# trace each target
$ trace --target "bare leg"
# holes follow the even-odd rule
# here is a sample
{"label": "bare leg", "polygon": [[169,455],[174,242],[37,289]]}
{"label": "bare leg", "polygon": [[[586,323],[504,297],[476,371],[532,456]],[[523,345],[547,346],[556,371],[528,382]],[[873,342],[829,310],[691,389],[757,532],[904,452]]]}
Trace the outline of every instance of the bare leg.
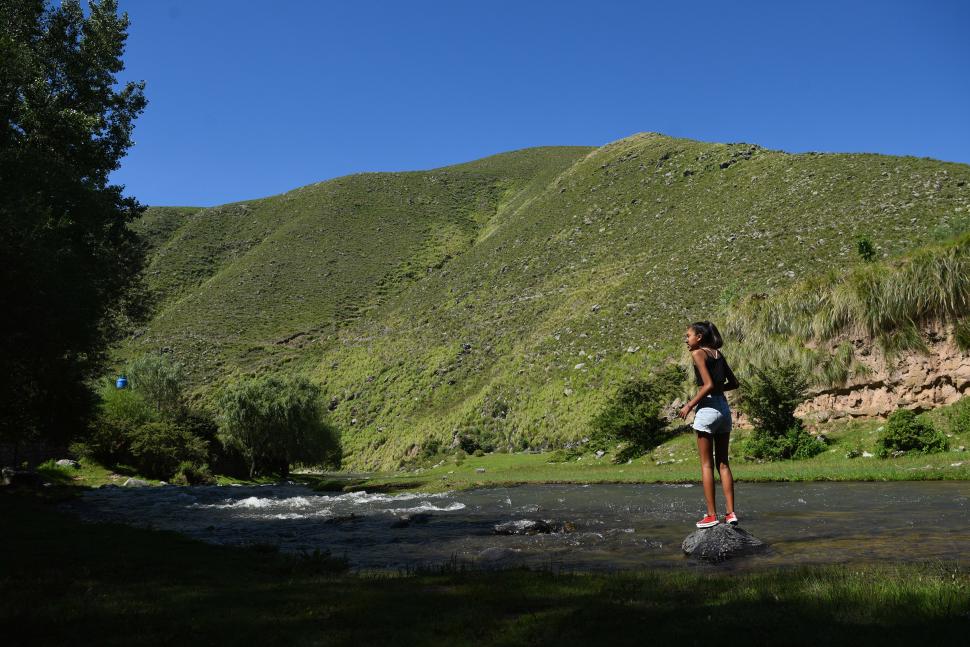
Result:
{"label": "bare leg", "polygon": [[727,505],[727,513],[734,512],[734,487],[733,476],[729,464],[729,451],[730,433],[719,434],[714,437],[715,453],[715,461],[717,465],[720,478]]}
{"label": "bare leg", "polygon": [[703,488],[708,515],[716,515],[715,500],[713,465],[713,442],[710,436],[706,434],[697,433],[697,444],[700,458]]}

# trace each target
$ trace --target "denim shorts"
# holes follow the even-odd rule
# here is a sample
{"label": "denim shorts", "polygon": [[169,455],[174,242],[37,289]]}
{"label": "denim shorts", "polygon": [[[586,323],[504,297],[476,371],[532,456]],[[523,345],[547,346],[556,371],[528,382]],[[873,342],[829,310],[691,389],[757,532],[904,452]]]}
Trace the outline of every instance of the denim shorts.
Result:
{"label": "denim shorts", "polygon": [[722,394],[711,394],[702,399],[698,404],[692,427],[698,432],[712,435],[730,433],[732,426],[732,417],[726,397]]}

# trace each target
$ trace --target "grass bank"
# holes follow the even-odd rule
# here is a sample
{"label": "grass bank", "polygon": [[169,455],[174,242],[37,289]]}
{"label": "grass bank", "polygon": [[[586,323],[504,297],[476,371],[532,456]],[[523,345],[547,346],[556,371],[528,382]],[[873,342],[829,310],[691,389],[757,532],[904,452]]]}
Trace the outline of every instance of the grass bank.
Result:
{"label": "grass bank", "polygon": [[[428,464],[408,470],[378,473],[352,482],[332,481],[323,485],[330,488],[413,489],[434,490],[533,483],[606,483],[698,482],[700,478],[695,435],[685,430],[647,454],[628,463],[614,464],[610,453],[598,458],[591,453],[570,457],[555,452],[535,454],[522,453],[469,456],[459,460],[454,456],[432,459]],[[870,481],[893,480],[970,480],[970,455],[959,447],[970,447],[968,433],[949,433],[950,451],[934,454],[917,454],[885,459],[866,457],[864,453],[874,454],[879,430],[883,423],[876,421],[857,421],[833,425],[820,429],[830,443],[827,451],[811,459],[768,462],[762,463],[742,460],[734,448],[750,434],[749,430],[733,431],[731,455],[733,475],[739,483],[763,481]]]}
{"label": "grass bank", "polygon": [[701,569],[590,574],[535,571],[473,572],[457,568],[435,573],[353,575],[340,570],[340,564],[324,557],[291,557],[264,550],[215,547],[172,534],[117,525],[81,523],[35,495],[1,493],[0,508],[6,531],[0,535],[0,584],[7,593],[0,604],[0,622],[33,644],[162,645],[183,644],[334,645],[354,644],[447,645],[549,644],[564,641],[581,644],[692,643],[722,635],[741,636],[750,644],[908,644],[916,640],[933,644],[965,636],[970,626],[970,574],[964,566],[950,564],[894,565],[842,565],[744,573]]}
{"label": "grass bank", "polygon": [[[699,481],[699,464],[693,432],[685,431],[674,436],[647,454],[628,463],[614,464],[610,452],[598,458],[594,453],[571,456],[558,452],[532,453],[497,453],[459,458],[455,454],[432,457],[408,469],[374,473],[365,476],[294,473],[289,479],[324,490],[365,489],[434,491],[531,483],[669,483]],[[916,454],[886,459],[865,455],[876,453],[876,442],[883,423],[875,420],[831,423],[818,429],[828,440],[828,450],[815,458],[758,463],[744,460],[735,448],[752,432],[745,430],[733,431],[731,456],[733,472],[738,482],[794,481],[966,480],[970,479],[970,432],[948,424],[948,406],[926,414],[929,420],[947,433],[950,451],[934,454]],[[130,477],[144,478],[122,465],[109,469],[88,459],[81,459],[79,468],[41,468],[41,472],[49,482],[59,485],[90,487],[113,484],[121,485]],[[274,476],[246,479],[216,475],[217,483],[260,484],[278,482]],[[158,485],[157,480],[143,479]]]}

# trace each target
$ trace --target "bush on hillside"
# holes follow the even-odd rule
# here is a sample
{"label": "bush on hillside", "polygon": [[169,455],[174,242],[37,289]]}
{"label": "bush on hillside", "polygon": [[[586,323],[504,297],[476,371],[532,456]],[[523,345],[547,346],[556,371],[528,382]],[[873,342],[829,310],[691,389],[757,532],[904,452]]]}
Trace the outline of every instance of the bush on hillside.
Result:
{"label": "bush on hillside", "polygon": [[622,455],[641,454],[663,442],[669,421],[664,412],[680,391],[684,378],[684,371],[678,366],[670,365],[649,374],[646,378],[632,380],[623,385],[601,411],[591,421],[591,449],[602,448],[617,442],[626,443],[629,450]]}
{"label": "bush on hillside", "polygon": [[243,379],[227,387],[219,399],[219,438],[225,446],[237,449],[247,460],[251,477],[261,474],[276,473],[286,476],[292,463],[339,465],[340,458],[339,439],[336,431],[326,419],[320,388],[304,377],[292,376],[265,375]]}
{"label": "bush on hillside", "polygon": [[420,454],[422,458],[427,459],[433,458],[441,452],[442,446],[440,439],[431,437],[424,440],[420,448]]}
{"label": "bush on hillside", "polygon": [[931,453],[945,451],[948,447],[947,437],[927,421],[921,420],[912,410],[900,409],[890,415],[882,433],[877,441],[877,455],[884,458],[889,456],[898,451],[904,452]]}
{"label": "bush on hillside", "polygon": [[477,451],[482,451],[483,453],[495,451],[499,440],[494,432],[482,426],[470,426],[459,429],[455,436],[459,448],[468,454],[473,454]]}
{"label": "bush on hillside", "polygon": [[761,460],[802,459],[817,455],[826,449],[825,443],[807,432],[804,428],[802,421],[795,416],[795,409],[806,397],[808,382],[801,369],[795,363],[762,369],[753,367],[751,378],[741,380],[740,408],[749,417],[755,430],[740,450],[746,458]]}
{"label": "bush on hillside", "polygon": [[857,240],[857,253],[863,261],[868,263],[874,261],[876,256],[876,250],[871,240],[867,237],[863,237]]}

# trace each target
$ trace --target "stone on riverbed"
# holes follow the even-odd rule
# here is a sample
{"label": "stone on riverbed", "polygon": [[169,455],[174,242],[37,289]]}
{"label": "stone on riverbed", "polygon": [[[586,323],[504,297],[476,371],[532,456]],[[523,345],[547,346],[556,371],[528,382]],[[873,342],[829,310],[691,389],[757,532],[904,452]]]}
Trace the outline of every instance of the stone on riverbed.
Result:
{"label": "stone on riverbed", "polygon": [[522,550],[503,547],[490,547],[481,551],[477,556],[477,561],[482,567],[489,568],[499,567],[515,557]]}
{"label": "stone on riverbed", "polygon": [[146,480],[135,478],[129,478],[123,483],[124,487],[143,487],[150,486],[150,483]]}
{"label": "stone on riverbed", "polygon": [[766,548],[764,542],[740,528],[726,524],[719,524],[714,527],[699,529],[687,536],[682,545],[684,553],[699,560],[716,563],[735,556],[754,553]]}
{"label": "stone on riverbed", "polygon": [[406,514],[399,517],[391,524],[390,528],[402,528],[407,527],[413,524],[420,524],[427,523],[431,518],[431,514],[423,512],[419,513]]}
{"label": "stone on riverbed", "polygon": [[494,533],[502,535],[529,535],[555,533],[566,532],[571,532],[575,530],[574,524],[568,521],[562,522],[553,522],[541,520],[520,519],[494,525]]}

